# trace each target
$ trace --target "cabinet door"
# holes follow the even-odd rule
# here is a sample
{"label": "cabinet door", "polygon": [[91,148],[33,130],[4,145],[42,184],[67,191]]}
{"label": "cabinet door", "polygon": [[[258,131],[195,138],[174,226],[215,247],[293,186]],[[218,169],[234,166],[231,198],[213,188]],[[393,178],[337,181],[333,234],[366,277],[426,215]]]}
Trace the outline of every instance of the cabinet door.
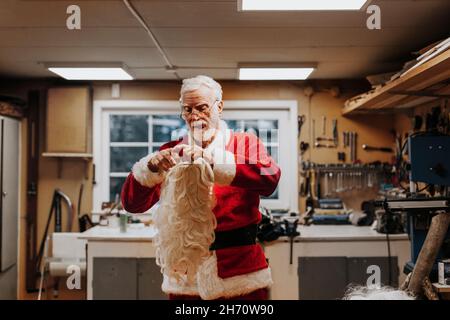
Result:
{"label": "cabinet door", "polygon": [[0,150],[1,154],[0,159],[1,163],[0,165],[1,171],[0,175],[1,179],[1,191],[0,222],[1,226],[0,230],[1,236],[0,242],[1,246],[1,272],[16,264],[17,260],[18,217],[19,169],[19,121],[13,119],[1,117],[1,143]]}
{"label": "cabinet door", "polygon": [[[367,274],[367,268],[372,265],[379,266],[381,271],[381,283],[387,286],[389,277],[389,257],[300,257],[298,262],[299,292],[299,298],[302,300],[318,300],[341,299],[343,298],[347,289],[350,284],[366,286],[367,280],[371,274]],[[397,287],[399,274],[397,257],[391,257],[391,286]]]}
{"label": "cabinet door", "polygon": [[346,257],[300,257],[298,261],[299,293],[299,300],[324,300],[341,299],[344,295],[347,283],[347,266]]}
{"label": "cabinet door", "polygon": [[137,258],[101,258],[93,258],[93,281],[92,285],[93,291],[93,300],[135,300],[138,298],[137,293]]}
{"label": "cabinet door", "polygon": [[[395,287],[399,286],[398,285],[399,272],[398,263],[398,257],[391,257],[389,262],[389,257],[349,257],[347,260],[348,278],[348,282],[360,285],[367,285],[367,280],[371,275],[373,273],[367,273],[368,267],[371,266],[378,266],[380,270],[380,279],[382,285],[389,285]],[[390,264],[391,272],[390,277],[391,283],[389,284],[389,266]]]}
{"label": "cabinet door", "polygon": [[50,88],[48,91],[46,117],[46,151],[57,153],[85,153],[90,152],[90,116],[91,112],[89,87],[62,87],[60,88]]}
{"label": "cabinet door", "polygon": [[163,293],[161,288],[163,277],[160,271],[160,267],[156,265],[156,258],[143,258],[138,260],[138,294],[139,300],[164,300],[169,297]]}

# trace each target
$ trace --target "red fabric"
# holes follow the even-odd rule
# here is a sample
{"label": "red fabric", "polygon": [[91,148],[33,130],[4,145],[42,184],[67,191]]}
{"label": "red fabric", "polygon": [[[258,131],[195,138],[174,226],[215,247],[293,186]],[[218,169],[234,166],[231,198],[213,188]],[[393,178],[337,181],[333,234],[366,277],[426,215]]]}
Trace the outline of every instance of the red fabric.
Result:
{"label": "red fabric", "polygon": [[154,205],[159,200],[160,194],[160,185],[157,185],[153,188],[149,188],[141,185],[134,177],[132,173],[130,173],[127,178],[122,188],[121,194],[122,204],[127,211],[131,213],[141,213],[146,211]]}
{"label": "red fabric", "polygon": [[269,267],[268,266],[263,250],[259,244],[247,245],[216,250],[218,273],[219,277],[226,278],[241,274],[245,274]]}
{"label": "red fabric", "polygon": [[[248,294],[234,297],[230,298],[221,298],[215,300],[268,300],[268,289],[266,288],[262,288],[254,291]],[[203,300],[199,297],[201,296],[187,295],[181,295],[169,294],[169,300]]]}
{"label": "red fabric", "polygon": [[[226,149],[234,154],[236,163],[236,174],[230,186],[213,186],[216,199],[216,205],[213,210],[217,220],[217,231],[226,231],[261,222],[261,215],[259,211],[260,196],[268,196],[273,193],[277,186],[281,175],[279,168],[268,154],[262,143],[255,135],[246,133],[232,133]],[[265,268],[267,264],[262,249],[259,245],[253,245],[217,250],[218,268],[219,276],[224,278],[247,273]],[[129,212],[138,213],[146,211],[159,200],[160,192],[160,185],[150,188],[141,186],[131,173],[126,180],[121,193],[123,207]],[[168,142],[159,149],[162,150],[173,147],[183,140]]]}

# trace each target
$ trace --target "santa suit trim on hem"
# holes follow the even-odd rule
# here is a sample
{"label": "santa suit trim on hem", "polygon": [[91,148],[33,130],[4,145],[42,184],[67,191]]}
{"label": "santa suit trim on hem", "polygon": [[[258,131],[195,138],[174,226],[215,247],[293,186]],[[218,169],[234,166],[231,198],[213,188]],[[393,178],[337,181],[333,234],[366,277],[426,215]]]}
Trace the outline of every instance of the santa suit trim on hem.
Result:
{"label": "santa suit trim on hem", "polygon": [[268,288],[273,284],[270,267],[268,267],[252,272],[225,278],[220,277],[218,273],[216,252],[214,252],[209,258],[202,263],[197,273],[197,286],[186,286],[172,278],[165,275],[162,286],[162,291],[168,294],[200,296],[203,300],[211,300],[221,298],[230,298],[245,295],[262,288]]}

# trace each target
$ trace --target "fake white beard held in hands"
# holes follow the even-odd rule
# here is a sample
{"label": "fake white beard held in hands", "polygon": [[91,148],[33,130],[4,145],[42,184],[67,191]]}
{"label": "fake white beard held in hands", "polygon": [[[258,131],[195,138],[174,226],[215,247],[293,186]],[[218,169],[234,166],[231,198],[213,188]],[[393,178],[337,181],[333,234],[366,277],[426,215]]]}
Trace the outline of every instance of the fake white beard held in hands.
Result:
{"label": "fake white beard held in hands", "polygon": [[196,275],[198,268],[204,260],[210,256],[209,246],[214,242],[214,232],[217,222],[212,210],[215,200],[213,192],[214,175],[210,165],[203,158],[199,158],[192,163],[182,162],[170,169],[162,186],[160,200],[160,205],[155,214],[154,221],[158,232],[155,238],[156,252],[156,262],[161,268],[163,274],[176,279],[185,281],[189,284],[195,283]]}

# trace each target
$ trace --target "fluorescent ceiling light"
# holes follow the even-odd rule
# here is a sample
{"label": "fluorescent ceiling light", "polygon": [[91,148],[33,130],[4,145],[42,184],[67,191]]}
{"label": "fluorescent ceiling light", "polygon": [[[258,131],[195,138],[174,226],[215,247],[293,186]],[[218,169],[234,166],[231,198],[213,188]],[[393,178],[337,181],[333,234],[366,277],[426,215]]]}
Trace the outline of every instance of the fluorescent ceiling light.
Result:
{"label": "fluorescent ceiling light", "polygon": [[262,11],[266,10],[275,11],[305,10],[360,10],[368,0],[238,0],[238,10],[243,11]]}
{"label": "fluorescent ceiling light", "polygon": [[247,67],[243,67],[239,69],[239,80],[306,80],[315,69],[311,67],[293,68],[283,67],[285,68],[265,68]]}
{"label": "fluorescent ceiling light", "polygon": [[126,68],[122,65],[113,65],[101,64],[95,65],[95,63],[84,66],[78,63],[74,63],[73,65],[65,64],[47,65],[48,70],[68,80],[132,80],[133,78],[126,70]]}

